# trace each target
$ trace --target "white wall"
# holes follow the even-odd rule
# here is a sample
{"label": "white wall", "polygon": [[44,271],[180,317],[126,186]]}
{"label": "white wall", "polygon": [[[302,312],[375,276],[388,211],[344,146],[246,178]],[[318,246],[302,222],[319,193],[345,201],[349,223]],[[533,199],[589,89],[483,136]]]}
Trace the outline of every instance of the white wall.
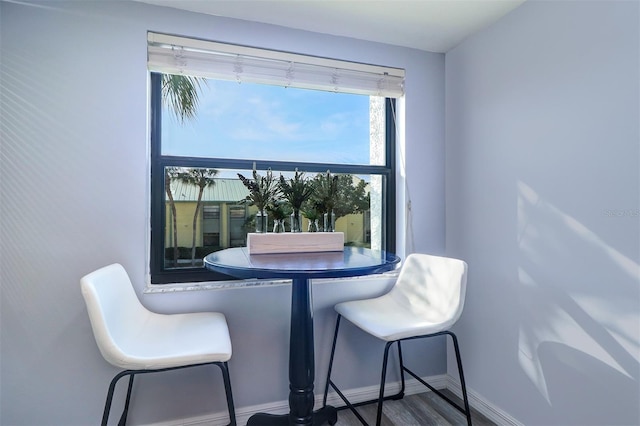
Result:
{"label": "white wall", "polygon": [[526,425],[640,424],[640,216],[639,2],[631,1],[547,2],[529,1],[499,22],[446,54],[447,251],[469,262],[469,283],[465,311],[456,328],[462,347],[469,386]]}
{"label": "white wall", "polygon": [[[0,2],[1,78],[1,254],[1,425],[95,425],[102,410],[108,382],[117,370],[105,364],[95,345],[79,289],[79,277],[106,264],[119,261],[126,267],[144,304],[159,312],[218,310],[227,314],[235,350],[230,365],[237,408],[287,399],[288,320],[290,291],[289,286],[166,294],[143,294],[148,258],[148,180],[146,30],[150,30],[330,57],[406,68],[408,93],[404,105],[408,185],[415,212],[420,211],[419,220],[413,222],[413,250],[444,252],[444,55],[184,12],[129,2],[59,2]],[[215,369],[140,377],[130,419],[133,425],[206,415],[225,410],[219,374]],[[338,301],[380,293],[391,283],[389,279],[317,284],[315,289],[318,391],[323,387],[333,322],[332,305]],[[378,381],[382,344],[345,328],[345,358],[351,362],[336,369],[349,388],[371,385]],[[423,364],[422,374],[439,374],[445,370],[444,344],[437,342],[412,356]],[[354,374],[368,368],[369,373],[358,379]]]}

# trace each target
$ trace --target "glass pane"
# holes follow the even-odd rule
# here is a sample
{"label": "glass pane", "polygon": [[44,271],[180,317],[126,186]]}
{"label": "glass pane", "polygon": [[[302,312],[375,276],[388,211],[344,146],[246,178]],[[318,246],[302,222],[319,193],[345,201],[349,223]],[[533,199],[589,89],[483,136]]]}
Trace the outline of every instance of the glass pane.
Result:
{"label": "glass pane", "polygon": [[[249,192],[238,176],[238,172],[248,179],[253,179],[251,170],[184,168],[171,167],[165,169],[165,176],[170,182],[169,189],[165,194],[166,211],[165,234],[165,269],[202,267],[202,258],[211,252],[225,248],[246,246],[246,233],[255,232],[256,206],[245,200]],[[364,175],[338,174],[337,192],[333,209],[335,216],[335,231],[344,233],[346,246],[380,248],[382,239],[382,177],[377,175]],[[302,231],[323,231],[324,217],[319,197],[321,190],[316,187],[302,209]],[[274,220],[283,220],[285,233],[291,231],[291,207],[283,198],[278,198],[267,210],[269,232],[282,227],[275,227]],[[304,177],[314,183],[326,178],[325,174],[304,173]],[[282,176],[287,180],[293,176],[290,172],[272,171],[276,180]],[[258,171],[259,176],[264,176],[266,172]]]}
{"label": "glass pane", "polygon": [[199,102],[193,118],[182,121],[175,116],[173,108],[168,107],[169,97],[163,92],[162,155],[258,160],[269,160],[341,164],[384,165],[384,98],[254,84],[202,79],[198,90]]}

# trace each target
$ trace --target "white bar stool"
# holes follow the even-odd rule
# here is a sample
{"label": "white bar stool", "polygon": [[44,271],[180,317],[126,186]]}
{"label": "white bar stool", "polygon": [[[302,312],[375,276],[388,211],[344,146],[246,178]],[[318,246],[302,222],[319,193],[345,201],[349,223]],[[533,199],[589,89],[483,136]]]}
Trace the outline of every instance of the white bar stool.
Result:
{"label": "white bar stool", "polygon": [[215,363],[221,370],[225,389],[227,405],[231,426],[236,426],[235,412],[227,362],[231,357],[232,350],[229,332],[225,317],[222,313],[204,312],[166,315],[150,312],[138,300],[128,275],[120,264],[113,264],[92,272],[81,279],[81,288],[98,348],[106,361],[115,366],[125,369],[113,378],[109,387],[101,424],[106,426],[116,384],[121,377],[130,376],[124,409],[118,424],[122,426],[126,423],[134,376],[140,374],[173,370]]}
{"label": "white bar stool", "polygon": [[[400,399],[404,396],[405,380],[405,371],[467,416],[467,424],[471,426],[471,417],[459,348],[456,335],[448,329],[460,318],[464,303],[466,288],[467,264],[461,260],[424,254],[411,254],[406,258],[396,283],[388,293],[376,298],[344,302],[336,305],[335,309],[338,313],[323,401],[325,406],[330,385],[362,423],[368,425],[355,407],[378,401],[376,425],[381,423],[383,400]],[[343,317],[367,333],[387,342],[384,351],[379,398],[352,405],[331,379],[332,370],[340,322]],[[453,341],[464,402],[464,409],[403,365],[401,341],[432,337],[442,335],[450,335]],[[384,389],[389,349],[393,343],[397,343],[401,377],[401,389],[399,393],[391,396],[384,396]]]}

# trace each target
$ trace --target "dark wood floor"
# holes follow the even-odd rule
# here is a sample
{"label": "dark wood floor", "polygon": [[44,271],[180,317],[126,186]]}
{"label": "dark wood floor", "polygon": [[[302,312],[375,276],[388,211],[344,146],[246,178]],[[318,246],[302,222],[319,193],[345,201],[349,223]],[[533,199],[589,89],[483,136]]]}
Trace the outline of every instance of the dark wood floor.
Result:
{"label": "dark wood floor", "polygon": [[[432,391],[418,394],[406,396],[400,401],[386,401],[383,405],[382,426],[420,426],[435,425],[439,426],[458,425],[467,425],[466,418],[459,410],[452,407]],[[338,426],[362,426],[360,422],[349,409],[343,409],[338,411]],[[358,408],[360,413],[370,425],[375,425],[377,404],[370,404]],[[484,416],[472,409],[472,422],[474,426],[495,426],[495,424]],[[461,400],[448,390],[442,392],[462,406]]]}

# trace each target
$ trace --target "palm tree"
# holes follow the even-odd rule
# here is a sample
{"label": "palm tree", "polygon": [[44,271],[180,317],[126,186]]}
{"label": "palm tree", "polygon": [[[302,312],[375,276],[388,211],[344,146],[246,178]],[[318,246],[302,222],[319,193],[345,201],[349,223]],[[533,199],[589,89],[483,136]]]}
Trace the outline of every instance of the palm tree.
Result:
{"label": "palm tree", "polygon": [[185,121],[196,117],[199,100],[199,93],[203,83],[206,84],[206,80],[201,78],[184,75],[167,74],[163,74],[162,79],[162,98],[167,108],[173,112],[180,123],[184,124]]}
{"label": "palm tree", "polygon": [[[199,92],[202,82],[206,84],[206,80],[200,78],[182,75],[166,74],[162,74],[162,98],[163,102],[168,109],[173,112],[178,121],[182,124],[188,119],[193,119],[196,115],[199,99]],[[178,177],[178,169],[174,167],[169,167],[165,169],[165,189],[172,214],[173,222],[173,265],[177,266],[179,252],[177,242],[177,229],[176,208],[170,184],[172,179]]]}
{"label": "palm tree", "polygon": [[173,233],[173,263],[174,267],[177,266],[177,262],[179,256],[177,240],[177,226],[176,209],[174,200],[171,188],[171,184],[172,180],[178,177],[179,173],[179,169],[175,167],[166,167],[165,170],[165,190],[167,197],[169,201],[169,205],[171,210]]}
{"label": "palm tree", "polygon": [[192,168],[194,169],[188,169],[185,173],[181,174],[180,178],[184,183],[197,186],[199,191],[193,219],[192,230],[192,237],[191,260],[192,265],[195,265],[196,243],[196,230],[203,193],[206,188],[215,184],[215,177],[218,173],[218,170],[214,169]]}

